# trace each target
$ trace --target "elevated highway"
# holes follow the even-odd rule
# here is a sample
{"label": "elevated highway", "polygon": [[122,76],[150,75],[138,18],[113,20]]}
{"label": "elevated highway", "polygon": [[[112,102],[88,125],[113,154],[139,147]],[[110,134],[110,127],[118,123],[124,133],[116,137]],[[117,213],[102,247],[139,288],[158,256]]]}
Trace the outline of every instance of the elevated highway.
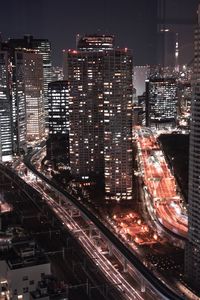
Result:
{"label": "elevated highway", "polygon": [[32,160],[36,159],[38,154],[38,149],[25,157],[24,162],[29,171],[31,172],[38,178],[50,186],[57,192],[66,197],[68,201],[76,207],[85,218],[92,222],[102,235],[112,247],[116,249],[123,257],[126,263],[127,264],[137,270],[137,272],[141,277],[141,283],[151,289],[155,295],[156,299],[160,299],[181,300],[185,299],[184,296],[181,296],[176,293],[167,286],[159,279],[146,267],[143,264],[134,254],[131,250],[129,250],[125,244],[120,240],[103,224],[101,220],[97,217],[86,207],[76,198],[63,189],[57,184],[45,176],[36,169],[32,162]]}

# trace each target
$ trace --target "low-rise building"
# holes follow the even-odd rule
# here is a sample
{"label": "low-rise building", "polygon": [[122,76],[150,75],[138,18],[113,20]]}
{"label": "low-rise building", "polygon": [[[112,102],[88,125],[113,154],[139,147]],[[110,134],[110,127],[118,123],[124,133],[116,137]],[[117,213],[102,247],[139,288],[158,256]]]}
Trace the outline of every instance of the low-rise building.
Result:
{"label": "low-rise building", "polygon": [[18,240],[13,242],[12,246],[0,259],[0,295],[7,298],[25,300],[30,300],[30,292],[36,290],[38,283],[43,277],[43,276],[51,274],[51,266],[49,261],[47,257],[43,251],[39,248],[33,240]]}

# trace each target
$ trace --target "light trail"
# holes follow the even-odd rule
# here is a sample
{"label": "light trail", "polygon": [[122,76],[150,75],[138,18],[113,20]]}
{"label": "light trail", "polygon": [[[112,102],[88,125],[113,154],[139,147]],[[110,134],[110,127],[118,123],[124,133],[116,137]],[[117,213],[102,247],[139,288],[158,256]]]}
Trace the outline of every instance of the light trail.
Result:
{"label": "light trail", "polygon": [[71,216],[67,209],[63,206],[58,203],[46,193],[44,191],[41,187],[39,187],[37,183],[28,181],[34,188],[40,193],[42,194],[43,198],[52,209],[69,231],[75,236],[78,231],[78,239],[81,244],[93,261],[95,256],[95,264],[100,268],[103,273],[112,284],[121,292],[124,299],[135,300],[133,299],[143,300],[144,298],[139,294],[137,290],[132,287],[129,283],[122,275],[112,264],[107,257],[102,254],[94,243],[92,239],[88,236],[80,226]]}
{"label": "light trail", "polygon": [[[184,299],[178,295],[164,284],[162,281],[157,279],[152,272],[147,269],[142,263],[134,254],[134,253],[127,248],[120,240],[120,239],[115,237],[113,233],[103,225],[102,221],[95,217],[96,216],[74,197],[72,195],[58,187],[57,185],[46,178],[41,172],[37,171],[30,161],[30,157],[36,159],[36,153],[39,159],[38,152],[35,151],[25,158],[24,162],[29,171],[29,174],[33,174],[33,180],[37,180],[38,177],[42,181],[48,186],[49,186],[60,195],[64,196],[71,205],[79,210],[83,216],[89,219],[103,235],[106,239],[106,240],[110,242],[112,246],[120,252],[122,256],[129,264],[135,268],[135,272],[140,274],[141,293],[145,292],[146,287],[146,294],[142,294],[146,299],[150,297],[155,300],[155,294],[157,299]],[[135,278],[133,275],[133,279]]]}
{"label": "light trail", "polygon": [[182,237],[186,238],[188,230],[188,220],[186,216],[182,213],[180,205],[181,197],[177,191],[175,179],[170,170],[165,159],[164,155],[161,150],[156,138],[152,132],[149,128],[136,128],[135,132],[138,150],[138,160],[143,180],[146,187],[146,195],[145,197],[147,201],[147,195],[150,200],[149,202],[155,215],[161,224],[174,233]]}

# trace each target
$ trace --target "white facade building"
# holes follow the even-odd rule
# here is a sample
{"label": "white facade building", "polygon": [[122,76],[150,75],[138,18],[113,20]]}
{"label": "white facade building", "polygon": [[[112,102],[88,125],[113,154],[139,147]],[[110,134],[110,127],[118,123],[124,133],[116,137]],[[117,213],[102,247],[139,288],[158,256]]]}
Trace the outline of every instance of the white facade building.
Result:
{"label": "white facade building", "polygon": [[8,55],[7,51],[0,51],[0,162],[4,162],[12,160],[12,125],[11,127],[12,122],[11,120],[12,116],[11,107],[11,90],[9,86],[10,77],[11,75],[9,71],[10,67],[10,64]]}
{"label": "white facade building", "polygon": [[10,259],[0,261],[0,295],[9,297],[12,299],[29,300],[30,296],[29,292],[36,290],[38,283],[44,275],[51,275],[51,268],[50,263],[47,258],[45,254],[38,250],[34,242],[22,242],[14,245],[11,251]]}

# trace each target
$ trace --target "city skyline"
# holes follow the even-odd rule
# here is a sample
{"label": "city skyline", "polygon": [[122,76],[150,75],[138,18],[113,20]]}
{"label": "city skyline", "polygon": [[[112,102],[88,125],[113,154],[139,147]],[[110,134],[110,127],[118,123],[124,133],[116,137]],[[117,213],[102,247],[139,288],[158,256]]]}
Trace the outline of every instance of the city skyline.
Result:
{"label": "city skyline", "polygon": [[200,1],[172,0],[105,1],[100,3],[89,0],[75,2],[38,0],[30,2],[23,0],[17,1],[3,4],[4,15],[0,12],[2,24],[0,38],[0,300],[64,300],[92,300],[200,300],[200,227],[199,223],[200,199]]}
{"label": "city skyline", "polygon": [[[75,2],[67,2],[63,0],[59,0],[59,5],[55,6],[54,2],[45,0],[30,2],[23,0],[17,3],[13,0],[10,2],[3,2],[0,17],[2,24],[0,31],[2,35],[3,39],[14,38],[22,38],[26,34],[30,34],[42,38],[48,38],[52,44],[54,65],[62,65],[62,50],[75,47],[74,35],[79,34],[92,33],[109,34],[113,34],[117,36],[116,46],[127,47],[133,50],[135,65],[156,64],[155,54],[157,34],[157,26],[159,15],[158,0],[151,0],[151,6],[148,0],[135,1],[125,0],[121,9],[120,3],[113,0],[108,2],[104,1],[97,7],[94,1],[88,0],[83,2],[79,0]],[[193,27],[195,23],[196,11],[198,0],[189,1],[185,0],[181,0],[181,17],[179,13],[180,5],[180,0],[168,0],[166,3],[165,16],[166,20],[176,19],[181,21],[176,24],[166,25],[173,31],[179,33],[180,43],[180,61],[183,63],[188,63],[192,60],[193,36]],[[15,14],[17,9],[18,15]]]}

